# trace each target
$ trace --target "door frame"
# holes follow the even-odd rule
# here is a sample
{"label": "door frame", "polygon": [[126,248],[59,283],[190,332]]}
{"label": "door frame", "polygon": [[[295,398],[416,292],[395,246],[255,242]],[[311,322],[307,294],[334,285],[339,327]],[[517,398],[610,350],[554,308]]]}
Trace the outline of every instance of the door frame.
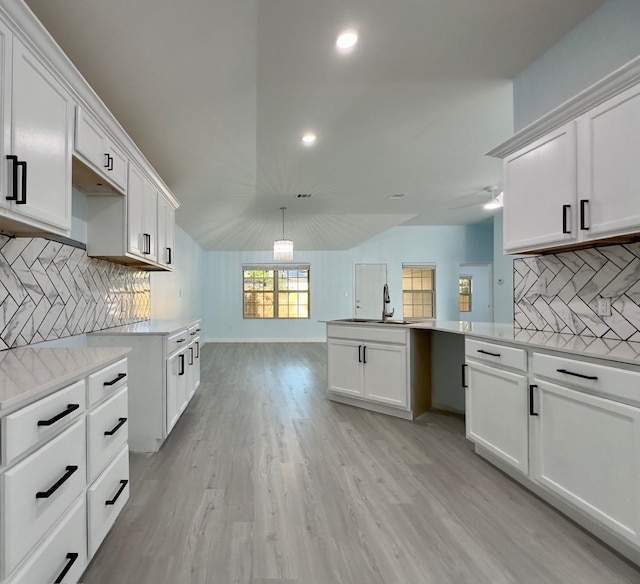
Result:
{"label": "door frame", "polygon": [[490,301],[489,318],[489,322],[493,322],[494,318],[494,299],[493,276],[493,262],[460,262],[458,266],[458,279],[462,276],[467,275],[465,272],[465,268],[470,267],[488,267],[488,286],[489,288],[488,293]]}
{"label": "door frame", "polygon": [[[385,262],[370,262],[363,261],[359,262],[353,262],[353,298],[352,305],[353,317],[356,318],[357,316],[357,308],[356,304],[357,300],[357,266],[384,266],[385,270],[385,283],[389,284],[388,283],[389,271],[389,265]],[[382,290],[380,290],[380,294],[382,294]]]}

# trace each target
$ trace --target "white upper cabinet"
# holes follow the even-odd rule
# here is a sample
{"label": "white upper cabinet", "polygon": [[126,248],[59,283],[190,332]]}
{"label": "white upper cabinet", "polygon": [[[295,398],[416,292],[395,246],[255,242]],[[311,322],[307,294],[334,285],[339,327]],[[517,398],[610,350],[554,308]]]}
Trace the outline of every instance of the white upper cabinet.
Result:
{"label": "white upper cabinet", "polygon": [[504,219],[504,252],[509,253],[534,252],[627,241],[640,235],[640,126],[640,56],[537,120],[488,154],[504,159],[505,198]]}
{"label": "white upper cabinet", "polygon": [[150,260],[157,261],[158,249],[158,204],[159,192],[155,185],[147,178],[145,182],[145,186],[143,204],[143,223],[144,229],[142,238],[146,238],[146,248],[142,251]]}
{"label": "white upper cabinet", "polygon": [[172,269],[175,259],[175,210],[163,196],[158,195],[158,226],[157,228],[158,234],[157,262]]}
{"label": "white upper cabinet", "polygon": [[78,106],[76,112],[75,140],[74,149],[75,156],[100,176],[110,183],[121,193],[125,194],[127,189],[127,177],[128,159],[125,152],[114,140],[110,138],[102,125],[82,107]]}
{"label": "white upper cabinet", "polygon": [[136,165],[131,164],[129,168],[129,178],[127,202],[127,208],[128,222],[127,226],[128,240],[128,249],[129,253],[139,256],[143,256],[147,243],[144,234],[143,210],[145,194],[145,185],[146,179],[142,171]]}
{"label": "white upper cabinet", "polygon": [[579,194],[581,209],[581,231],[583,238],[588,240],[640,232],[640,86],[636,86],[611,99],[580,117],[578,121],[578,132]]}
{"label": "white upper cabinet", "polygon": [[68,237],[71,225],[71,162],[74,102],[69,93],[40,59],[3,25],[0,29],[2,58],[3,157],[2,186],[3,225],[7,231],[22,234],[48,232]]}
{"label": "white upper cabinet", "polygon": [[508,157],[504,162],[505,190],[504,219],[504,247],[506,252],[515,252],[541,248],[576,241],[577,231],[575,223],[577,190],[576,167],[576,134],[575,123],[569,123]]}

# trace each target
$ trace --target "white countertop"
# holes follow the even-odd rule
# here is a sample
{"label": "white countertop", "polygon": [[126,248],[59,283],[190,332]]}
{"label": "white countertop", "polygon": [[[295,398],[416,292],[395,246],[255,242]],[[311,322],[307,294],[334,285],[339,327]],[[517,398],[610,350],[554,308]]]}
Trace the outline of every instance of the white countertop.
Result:
{"label": "white countertop", "polygon": [[36,348],[23,347],[0,352],[0,413],[18,408],[50,394],[69,383],[79,379],[127,355],[131,349],[125,348]]}
{"label": "white countertop", "polygon": [[200,322],[200,318],[193,320],[150,320],[97,331],[87,334],[92,335],[121,335],[125,334],[146,335],[167,335],[181,330],[185,330],[189,327]]}
{"label": "white countertop", "polygon": [[398,327],[422,330],[431,330],[461,334],[496,341],[504,341],[524,345],[528,347],[545,349],[563,352],[574,355],[598,358],[624,363],[640,365],[640,343],[577,335],[572,335],[515,328],[509,324],[466,321],[444,321],[440,320],[424,321],[406,324],[383,324],[372,322],[359,323],[344,321],[327,321],[331,324],[338,324],[354,326],[371,326]]}

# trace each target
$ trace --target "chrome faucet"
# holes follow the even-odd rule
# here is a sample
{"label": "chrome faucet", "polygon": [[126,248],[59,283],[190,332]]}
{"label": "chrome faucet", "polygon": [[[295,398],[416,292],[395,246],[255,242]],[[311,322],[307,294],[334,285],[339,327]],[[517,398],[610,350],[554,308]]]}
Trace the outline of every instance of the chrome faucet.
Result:
{"label": "chrome faucet", "polygon": [[382,323],[386,322],[388,318],[392,317],[394,314],[394,309],[391,310],[391,312],[387,312],[387,307],[386,305],[390,304],[390,298],[388,286],[386,283],[383,288],[383,296],[382,319]]}

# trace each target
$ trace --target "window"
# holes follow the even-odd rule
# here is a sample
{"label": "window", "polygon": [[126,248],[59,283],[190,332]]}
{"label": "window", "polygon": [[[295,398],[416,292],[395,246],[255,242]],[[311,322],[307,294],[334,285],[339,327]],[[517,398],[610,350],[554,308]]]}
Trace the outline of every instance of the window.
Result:
{"label": "window", "polygon": [[408,319],[435,318],[435,303],[434,299],[435,289],[435,266],[407,265],[403,264],[403,318]]}
{"label": "window", "polygon": [[267,264],[261,265],[243,266],[243,318],[248,319],[309,319],[310,313],[309,266],[290,265],[284,266]]}
{"label": "window", "polygon": [[459,276],[459,312],[472,312],[472,280],[471,276]]}

